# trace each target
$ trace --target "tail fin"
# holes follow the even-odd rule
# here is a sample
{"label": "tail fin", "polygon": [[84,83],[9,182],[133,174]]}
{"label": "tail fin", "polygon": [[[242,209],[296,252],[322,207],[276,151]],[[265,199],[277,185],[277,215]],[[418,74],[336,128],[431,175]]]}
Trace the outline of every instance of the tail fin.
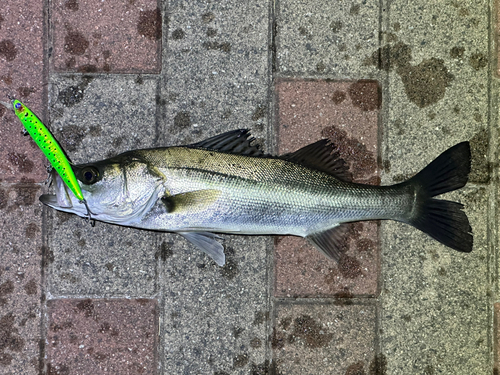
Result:
{"label": "tail fin", "polygon": [[432,197],[461,188],[467,183],[471,165],[471,155],[469,142],[462,142],[444,152],[414,177],[406,182],[415,187],[417,195],[413,214],[406,222],[426,233],[443,244],[461,252],[472,252],[473,239],[472,232],[466,213],[462,211],[463,205],[455,202],[435,199]]}

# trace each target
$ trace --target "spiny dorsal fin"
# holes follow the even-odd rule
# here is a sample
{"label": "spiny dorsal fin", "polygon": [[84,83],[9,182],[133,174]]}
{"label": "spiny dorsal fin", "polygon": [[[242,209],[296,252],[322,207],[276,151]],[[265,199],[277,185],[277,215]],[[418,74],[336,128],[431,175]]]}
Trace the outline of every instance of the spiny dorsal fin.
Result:
{"label": "spiny dorsal fin", "polygon": [[264,156],[263,152],[259,149],[257,145],[250,145],[256,139],[250,134],[250,130],[246,129],[238,129],[221,134],[191,145],[189,147],[215,150],[221,152],[249,156]]}
{"label": "spiny dorsal fin", "polygon": [[325,231],[311,234],[305,238],[318,249],[322,253],[327,257],[334,260],[338,262],[340,258],[342,253],[345,252],[345,245],[346,247],[345,236],[350,228],[349,223],[343,223]]}
{"label": "spiny dorsal fin", "polygon": [[325,138],[302,148],[294,152],[280,156],[280,158],[289,161],[323,172],[330,174],[341,180],[348,182],[352,182],[352,177],[347,164],[340,156],[336,149],[335,145]]}
{"label": "spiny dorsal fin", "polygon": [[211,189],[203,189],[205,190],[200,190],[177,194],[172,196],[165,196],[161,198],[166,208],[168,213],[176,213],[186,211],[202,211],[215,202],[221,194],[221,190]]}

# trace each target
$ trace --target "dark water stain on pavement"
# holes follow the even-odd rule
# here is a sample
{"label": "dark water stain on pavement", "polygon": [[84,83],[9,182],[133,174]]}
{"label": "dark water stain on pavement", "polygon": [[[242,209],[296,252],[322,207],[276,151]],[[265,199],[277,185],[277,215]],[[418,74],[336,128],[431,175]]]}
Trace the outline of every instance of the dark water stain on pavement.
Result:
{"label": "dark water stain on pavement", "polygon": [[34,168],[34,163],[25,155],[12,151],[7,154],[7,159],[12,165],[16,166],[19,172],[24,173],[28,173],[32,172]]}
{"label": "dark water stain on pavement", "polygon": [[76,125],[69,125],[64,128],[63,131],[57,131],[55,135],[61,144],[62,148],[67,151],[71,152],[76,151],[79,147],[85,136],[85,129]]}
{"label": "dark water stain on pavement", "polygon": [[85,317],[89,318],[90,317],[95,317],[95,308],[92,300],[90,299],[86,299],[77,303],[76,306],[77,310],[84,313]]}
{"label": "dark water stain on pavement", "polygon": [[410,64],[412,52],[411,47],[400,42],[393,45],[387,45],[380,48],[364,61],[366,65],[373,65],[382,70],[389,71],[394,70],[401,77],[405,92],[409,100],[420,108],[424,108],[441,100],[444,96],[446,89],[454,78],[449,72],[445,65],[443,60],[434,58],[426,59],[422,60],[418,65],[414,66]]}
{"label": "dark water stain on pavement", "polygon": [[23,350],[25,343],[24,339],[19,336],[18,328],[14,326],[16,316],[11,312],[7,314],[0,318],[0,365],[8,366],[12,363],[13,357],[9,352],[20,352]]}
{"label": "dark water stain on pavement", "polygon": [[296,342],[298,338],[302,339],[305,343],[306,346],[313,349],[327,346],[333,337],[333,333],[328,333],[328,328],[323,326],[322,324],[315,320],[310,316],[304,314],[294,319],[293,327],[293,331],[287,338],[288,343],[292,344]]}
{"label": "dark water stain on pavement", "polygon": [[364,370],[364,363],[361,361],[355,363],[350,365],[346,370],[344,375],[366,375],[366,373]]}
{"label": "dark water stain on pavement", "polygon": [[139,16],[139,20],[137,24],[137,30],[139,34],[144,36],[149,39],[155,40],[159,40],[162,35],[162,16],[159,8],[155,9],[156,10],[141,11]]}
{"label": "dark water stain on pavement", "polygon": [[79,9],[79,5],[78,0],[67,0],[65,3],[65,8],[66,8],[72,11],[78,11]]}
{"label": "dark water stain on pavement", "polygon": [[489,141],[490,137],[487,128],[481,128],[470,140],[472,164],[471,167],[471,172],[469,176],[469,182],[488,183],[490,179],[490,173],[492,166],[488,157]]}
{"label": "dark water stain on pavement", "polygon": [[72,85],[67,87],[59,92],[58,97],[58,101],[62,103],[65,107],[71,107],[80,102],[84,97],[84,93],[89,84],[93,79],[92,77],[82,77],[82,80],[76,85]]}
{"label": "dark water stain on pavement", "polygon": [[0,56],[3,56],[8,62],[12,61],[16,58],[17,54],[17,49],[14,43],[10,40],[3,40],[1,41],[0,42]]}
{"label": "dark water stain on pavement", "polygon": [[228,53],[231,51],[231,44],[228,42],[222,42],[208,41],[203,43],[203,47],[207,50],[219,50]]}
{"label": "dark water stain on pavement", "polygon": [[81,32],[76,31],[72,30],[68,30],[68,32],[65,37],[64,42],[64,51],[72,55],[80,56],[84,54],[89,46],[89,42]]}
{"label": "dark water stain on pavement", "polygon": [[382,95],[381,90],[377,82],[373,80],[358,80],[350,85],[348,92],[354,106],[359,108],[363,111],[371,111],[378,110],[381,106],[382,99]]}
{"label": "dark water stain on pavement", "polygon": [[335,146],[341,157],[349,164],[351,172],[353,176],[353,181],[359,183],[363,183],[380,184],[375,175],[375,179],[365,177],[370,176],[377,170],[377,162],[372,152],[369,152],[365,145],[360,143],[357,139],[348,137],[346,131],[335,126],[331,126],[323,129],[321,134],[324,138],[328,138]]}
{"label": "dark water stain on pavement", "polygon": [[474,68],[477,71],[481,69],[486,67],[488,64],[488,59],[486,55],[482,53],[475,53],[469,58],[469,62],[470,66]]}

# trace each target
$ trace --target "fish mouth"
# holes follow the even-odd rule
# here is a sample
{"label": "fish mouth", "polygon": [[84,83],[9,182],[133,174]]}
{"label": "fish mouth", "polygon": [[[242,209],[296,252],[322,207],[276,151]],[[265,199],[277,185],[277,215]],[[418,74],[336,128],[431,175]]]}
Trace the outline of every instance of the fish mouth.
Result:
{"label": "fish mouth", "polygon": [[57,210],[76,214],[80,216],[86,216],[86,208],[81,204],[76,205],[72,204],[79,201],[74,195],[63,181],[59,175],[55,170],[52,170],[51,178],[54,183],[55,190],[55,194],[44,194],[39,198],[42,203],[53,208]]}

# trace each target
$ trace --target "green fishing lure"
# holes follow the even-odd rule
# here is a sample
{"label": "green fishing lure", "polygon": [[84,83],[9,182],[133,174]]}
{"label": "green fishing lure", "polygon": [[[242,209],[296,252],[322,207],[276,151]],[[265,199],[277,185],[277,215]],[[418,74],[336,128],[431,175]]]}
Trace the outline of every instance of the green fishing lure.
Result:
{"label": "green fishing lure", "polygon": [[78,200],[86,206],[90,218],[90,212],[77,179],[71,167],[71,164],[58,143],[47,128],[36,116],[30,109],[18,100],[13,99],[12,103],[14,111],[26,130],[36,143],[50,162],[52,166],[58,173],[64,182]]}

